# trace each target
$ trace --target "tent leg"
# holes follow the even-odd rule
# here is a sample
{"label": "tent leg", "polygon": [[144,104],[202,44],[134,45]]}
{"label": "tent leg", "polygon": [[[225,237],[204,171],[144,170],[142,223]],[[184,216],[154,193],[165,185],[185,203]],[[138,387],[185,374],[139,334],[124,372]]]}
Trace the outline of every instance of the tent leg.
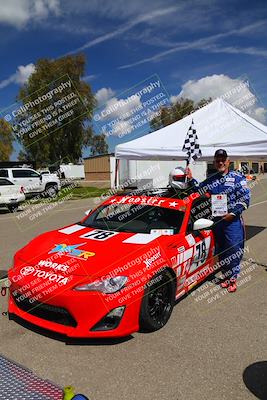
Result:
{"label": "tent leg", "polygon": [[115,189],[118,189],[118,181],[119,165],[119,161],[121,160],[117,159],[115,161],[115,181],[114,183]]}

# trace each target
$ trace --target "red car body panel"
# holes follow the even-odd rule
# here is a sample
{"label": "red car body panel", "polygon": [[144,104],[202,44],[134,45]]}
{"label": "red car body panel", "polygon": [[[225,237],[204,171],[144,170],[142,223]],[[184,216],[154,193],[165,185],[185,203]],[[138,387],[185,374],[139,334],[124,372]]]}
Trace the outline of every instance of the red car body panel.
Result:
{"label": "red car body panel", "polygon": [[[158,198],[147,196],[113,196],[102,204],[145,204],[179,210],[185,213],[180,232],[174,235],[152,234],[143,234],[124,232],[109,232],[76,224],[40,235],[15,254],[13,267],[9,271],[10,288],[9,313],[41,327],[71,337],[117,337],[126,336],[139,330],[139,315],[145,286],[160,269],[169,268],[176,277],[176,298],[180,297],[213,272],[214,260],[214,241],[212,231],[205,230],[196,235],[186,233],[192,202],[200,195],[194,194],[183,200],[168,198]],[[77,286],[101,280],[119,275],[127,276],[128,280],[124,288],[116,293],[110,294],[94,291],[78,291],[73,289]],[[92,330],[111,310],[125,305],[124,313],[117,329],[98,331]],[[55,315],[58,311],[61,317],[55,321],[51,316]],[[68,323],[62,323],[60,318],[66,319]],[[45,317],[49,314],[49,320]]]}

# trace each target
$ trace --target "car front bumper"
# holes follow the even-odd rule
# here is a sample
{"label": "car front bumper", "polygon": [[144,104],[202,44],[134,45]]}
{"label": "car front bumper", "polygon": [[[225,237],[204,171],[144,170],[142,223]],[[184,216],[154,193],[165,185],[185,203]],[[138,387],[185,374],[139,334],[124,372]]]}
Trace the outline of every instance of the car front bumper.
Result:
{"label": "car front bumper", "polygon": [[[78,338],[102,338],[122,337],[127,336],[139,330],[139,318],[142,296],[123,302],[119,301],[120,297],[109,301],[108,295],[103,295],[96,292],[80,292],[72,290],[66,290],[56,295],[50,295],[50,297],[36,302],[32,297],[27,297],[23,299],[23,295],[19,291],[19,287],[10,286],[9,308],[9,315],[14,315],[28,322],[37,326],[69,337]],[[114,329],[93,331],[92,330],[110,311],[122,306],[126,307],[125,308],[118,327]]]}

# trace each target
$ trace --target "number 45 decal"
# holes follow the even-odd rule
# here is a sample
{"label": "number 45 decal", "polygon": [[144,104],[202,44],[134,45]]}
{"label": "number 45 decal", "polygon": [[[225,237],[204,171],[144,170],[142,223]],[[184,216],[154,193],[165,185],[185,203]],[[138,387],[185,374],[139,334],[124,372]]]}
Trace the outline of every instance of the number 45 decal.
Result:
{"label": "number 45 decal", "polygon": [[210,246],[211,239],[212,238],[208,237],[203,240],[199,242],[194,245],[194,255],[193,262],[190,269],[190,272],[192,272],[198,268],[205,263],[208,257]]}
{"label": "number 45 decal", "polygon": [[80,238],[91,239],[95,240],[102,241],[106,240],[115,235],[119,232],[107,231],[95,229],[80,236]]}

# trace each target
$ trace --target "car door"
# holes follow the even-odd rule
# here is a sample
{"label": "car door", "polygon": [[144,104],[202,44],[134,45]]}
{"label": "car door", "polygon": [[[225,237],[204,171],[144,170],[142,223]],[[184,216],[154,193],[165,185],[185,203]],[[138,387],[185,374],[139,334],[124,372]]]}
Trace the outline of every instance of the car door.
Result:
{"label": "car door", "polygon": [[[191,234],[186,235],[183,229],[175,234],[164,237],[166,253],[169,261],[169,264],[174,271],[176,275],[176,299],[183,295],[185,292],[185,284],[189,269],[191,265],[193,260],[194,248],[194,243],[192,243],[193,238]],[[184,224],[184,220],[186,220],[187,211],[184,215],[182,226]]]}
{"label": "car door", "polygon": [[8,170],[6,169],[0,169],[0,177],[3,178],[9,178]]}
{"label": "car door", "polygon": [[212,259],[214,252],[214,241],[211,229],[207,229],[199,231],[193,230],[194,222],[201,218],[211,219],[211,208],[210,199],[205,196],[201,196],[192,202],[190,213],[187,229],[187,238],[190,238],[193,250],[193,257],[191,260],[191,264],[188,268],[187,272],[186,287],[189,289],[202,280],[212,271],[213,260]]}
{"label": "car door", "polygon": [[18,168],[16,169],[12,169],[13,181],[16,184],[18,184],[24,187],[26,193],[34,193],[42,191],[42,183],[40,177],[40,176],[36,171],[29,169]]}

